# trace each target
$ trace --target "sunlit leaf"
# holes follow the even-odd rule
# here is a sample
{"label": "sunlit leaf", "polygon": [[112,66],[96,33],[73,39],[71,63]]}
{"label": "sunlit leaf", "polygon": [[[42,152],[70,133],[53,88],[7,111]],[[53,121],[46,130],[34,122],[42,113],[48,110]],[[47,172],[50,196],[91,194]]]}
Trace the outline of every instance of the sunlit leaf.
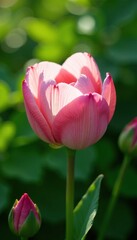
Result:
{"label": "sunlit leaf", "polygon": [[58,36],[57,34],[57,30],[50,22],[42,20],[43,19],[33,18],[29,18],[31,19],[27,19],[25,23],[25,27],[30,37],[36,41],[41,42],[47,42],[49,43],[54,42],[56,41]]}
{"label": "sunlit leaf", "polygon": [[11,24],[10,17],[11,17],[10,12],[2,10],[1,8],[0,11],[0,39],[3,39],[10,29],[11,28]]}
{"label": "sunlit leaf", "polygon": [[0,126],[0,149],[1,151],[5,151],[7,148],[9,144],[15,135],[15,126],[12,122],[8,122],[2,123],[1,121]]}
{"label": "sunlit leaf", "polygon": [[56,1],[55,3],[55,0],[42,0],[42,8],[38,1],[37,7],[39,10],[39,15],[47,18],[51,20],[56,20],[66,13],[66,7],[65,9],[66,1],[67,0],[61,0],[63,1],[57,0]]}
{"label": "sunlit leaf", "polygon": [[40,59],[50,61],[59,62],[64,58],[64,54],[65,48],[61,43],[55,42],[56,43],[52,43],[45,45],[47,44],[40,44],[35,48],[34,55],[35,57]]}
{"label": "sunlit leaf", "polygon": [[92,226],[93,224],[93,222],[97,212],[99,196],[100,188],[101,181],[103,177],[103,175],[100,175],[91,185],[86,193],[82,198],[74,210],[74,240],[84,240],[85,238],[85,237]]}
{"label": "sunlit leaf", "polygon": [[1,81],[0,82],[0,111],[5,109],[5,108],[9,106],[9,97],[10,91],[8,86],[5,82]]}

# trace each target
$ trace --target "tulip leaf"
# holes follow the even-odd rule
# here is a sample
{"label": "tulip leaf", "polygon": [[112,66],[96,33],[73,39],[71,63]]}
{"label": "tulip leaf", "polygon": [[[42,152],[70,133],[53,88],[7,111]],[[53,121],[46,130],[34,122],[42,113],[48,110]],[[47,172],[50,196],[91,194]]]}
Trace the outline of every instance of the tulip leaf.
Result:
{"label": "tulip leaf", "polygon": [[92,226],[93,225],[93,221],[95,217],[97,212],[99,196],[100,188],[101,181],[103,177],[103,175],[99,175],[96,179],[90,186],[86,193],[82,198],[74,210],[74,240],[84,240],[86,235]]}

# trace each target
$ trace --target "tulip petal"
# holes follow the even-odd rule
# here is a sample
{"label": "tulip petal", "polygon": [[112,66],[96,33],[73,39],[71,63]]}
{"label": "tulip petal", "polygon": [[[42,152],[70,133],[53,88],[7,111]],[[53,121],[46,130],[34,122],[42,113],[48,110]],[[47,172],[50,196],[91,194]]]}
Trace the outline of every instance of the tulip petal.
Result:
{"label": "tulip petal", "polygon": [[65,83],[60,83],[56,85],[52,81],[51,84],[43,82],[42,81],[41,87],[39,90],[39,107],[43,115],[51,127],[55,117],[62,108],[69,103],[82,94],[79,90],[74,87],[70,85]]}
{"label": "tulip petal", "polygon": [[33,65],[35,66],[31,66],[27,68],[27,70],[26,74],[25,79],[28,85],[31,89],[33,95],[37,98],[38,88],[39,83],[39,79],[36,69],[37,64]]}
{"label": "tulip petal", "polygon": [[43,81],[47,82],[50,79],[56,79],[56,77],[60,71],[61,67],[60,65],[55,63],[49,62],[41,62],[32,66],[28,67],[26,75],[26,78],[25,78],[34,96],[37,98],[38,91],[39,87],[39,84]]}
{"label": "tulip petal", "polygon": [[24,101],[27,114],[29,122],[31,126],[34,131],[42,140],[50,143],[50,142],[54,143],[55,142],[51,131],[50,125],[49,125],[44,117],[40,111],[40,110],[32,93],[26,81],[24,81],[23,84],[23,89]]}
{"label": "tulip petal", "polygon": [[43,81],[47,81],[46,82],[50,79],[51,79],[55,80],[57,75],[58,75],[61,69],[61,65],[58,64],[53,62],[43,61],[45,62],[40,62],[37,67],[37,71],[39,76],[40,76],[42,72],[43,76]]}
{"label": "tulip petal", "polygon": [[24,198],[24,194],[20,200],[14,208],[14,213],[15,211],[14,217],[14,221],[15,229],[18,231],[22,225],[23,223],[26,219],[29,213],[31,205],[30,207],[30,203],[26,197],[26,195]]}
{"label": "tulip petal", "polygon": [[89,78],[88,79],[85,75],[81,75],[77,82],[73,85],[73,86],[79,90],[84,94],[94,92],[94,88],[92,83]]}
{"label": "tulip petal", "polygon": [[95,62],[93,58],[89,54],[85,53],[75,53],[66,60],[62,66],[62,68],[58,76],[57,77],[57,82],[65,82],[67,83],[76,82],[78,78],[79,79],[81,74],[83,74],[88,77],[91,81],[94,87],[94,92],[101,93],[102,85],[102,83],[100,73],[98,67]]}
{"label": "tulip petal", "polygon": [[56,139],[63,144],[68,147],[72,149],[82,149],[87,147],[92,144],[93,144],[101,138],[105,132],[108,124],[108,119],[109,111],[108,106],[105,100],[98,94],[87,94],[81,96],[77,98],[69,104],[64,107],[58,114],[55,118],[53,125],[53,129],[55,136]]}
{"label": "tulip petal", "polygon": [[109,109],[109,123],[110,121],[111,120],[115,110],[116,102],[116,93],[115,88],[112,77],[111,76],[108,72],[106,75],[106,79],[104,80],[102,92],[103,99],[104,97],[107,103],[108,103]]}
{"label": "tulip petal", "polygon": [[28,194],[25,193],[17,203],[14,208],[14,226],[17,232],[18,231],[19,231],[23,224],[26,220],[31,210],[33,212],[38,222],[40,223],[40,218],[36,210],[36,208],[34,204],[30,198],[29,198]]}

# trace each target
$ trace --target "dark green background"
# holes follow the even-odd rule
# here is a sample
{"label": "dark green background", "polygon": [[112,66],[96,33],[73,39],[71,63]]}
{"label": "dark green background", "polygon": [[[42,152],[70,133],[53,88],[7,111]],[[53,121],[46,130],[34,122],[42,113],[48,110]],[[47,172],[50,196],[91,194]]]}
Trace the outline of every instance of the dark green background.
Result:
{"label": "dark green background", "polygon": [[[37,138],[29,126],[24,108],[21,87],[21,83],[25,75],[26,67],[36,62],[44,60],[57,62],[61,64],[66,58],[75,52],[80,51],[87,51],[93,55],[101,71],[102,79],[104,79],[106,72],[111,72],[115,83],[117,94],[117,105],[115,114],[104,137],[96,144],[84,150],[77,152],[76,168],[75,175],[76,180],[75,185],[76,192],[75,197],[75,202],[78,202],[92,181],[102,172],[105,176],[102,184],[99,210],[93,227],[89,234],[87,239],[96,239],[96,235],[99,231],[106,209],[114,181],[122,162],[123,156],[118,147],[117,142],[119,134],[123,128],[133,117],[137,115],[137,0],[69,0],[0,0],[0,238],[5,239],[16,239],[8,229],[7,217],[14,200],[19,197],[25,192],[29,194],[33,201],[37,203],[40,209],[43,220],[42,227],[39,233],[32,239],[39,240],[47,240],[64,239],[65,226],[64,222],[65,216],[65,188],[66,166],[66,149],[54,150]],[[127,172],[116,208],[109,228],[107,234],[109,240],[118,240],[135,239],[137,235],[136,225],[137,219],[137,159],[133,159]]]}

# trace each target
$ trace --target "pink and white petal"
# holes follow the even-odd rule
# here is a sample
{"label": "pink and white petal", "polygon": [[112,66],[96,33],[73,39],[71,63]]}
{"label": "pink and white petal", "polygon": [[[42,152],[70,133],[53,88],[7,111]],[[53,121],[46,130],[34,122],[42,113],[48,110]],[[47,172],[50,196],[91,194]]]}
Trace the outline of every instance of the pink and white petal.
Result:
{"label": "pink and white petal", "polygon": [[38,94],[38,90],[39,78],[36,70],[37,66],[37,64],[36,64],[33,66],[28,67],[26,72],[25,81],[26,81],[28,85],[31,89],[32,94],[37,98]]}
{"label": "pink and white petal", "polygon": [[[59,82],[63,81],[62,80],[67,83],[76,82],[79,77],[80,79],[80,75],[83,74],[87,76],[91,81],[94,87],[94,92],[101,93],[102,85],[102,83],[100,73],[98,67],[95,62],[93,58],[87,53],[83,53],[79,52],[72,55],[66,60],[62,66],[62,68],[57,78],[58,83]],[[59,81],[59,77],[60,77],[60,81]]]}
{"label": "pink and white petal", "polygon": [[[50,80],[47,82],[42,81],[39,89],[38,98],[37,102],[38,100],[38,105],[41,112],[44,117],[51,128],[52,128],[52,124],[54,116],[52,110],[54,101],[53,100],[55,96],[54,95],[54,91],[56,84],[57,83],[53,80]],[[55,105],[59,104],[56,101]]]}
{"label": "pink and white petal", "polygon": [[61,69],[61,65],[58,64],[53,62],[44,61],[39,63],[38,62],[36,70],[38,74],[39,78],[42,74],[42,80],[47,82],[47,80],[48,82],[50,78],[51,79],[55,80]]}
{"label": "pink and white petal", "polygon": [[24,102],[28,119],[31,126],[35,133],[44,141],[50,143],[54,143],[55,141],[53,136],[52,133],[50,125],[49,125],[44,117],[41,112],[31,91],[26,81],[25,82],[24,80],[22,88],[23,87]]}
{"label": "pink and white petal", "polygon": [[90,94],[86,94],[77,98],[69,104],[64,107],[58,114],[55,119],[53,125],[53,131],[55,135],[56,140],[63,144],[69,148],[74,149],[82,149],[87,147],[90,145],[95,143],[102,137],[106,130],[108,123],[108,116],[109,112],[108,110],[108,106],[106,102],[100,95],[96,94],[94,95]]}
{"label": "pink and white petal", "polygon": [[81,75],[77,82],[74,84],[72,85],[84,94],[89,93],[90,93],[94,92],[94,88],[92,83],[89,78],[88,79],[85,75]]}
{"label": "pink and white petal", "polygon": [[116,92],[112,77],[111,76],[108,72],[106,75],[106,77],[103,84],[102,95],[104,99],[105,97],[106,102],[108,103],[109,109],[109,121],[111,120],[115,110],[116,102]]}
{"label": "pink and white petal", "polygon": [[[106,100],[100,95],[96,93],[93,93],[93,96],[96,103],[97,109],[96,107],[98,119],[97,135],[97,138],[101,139],[99,138],[101,138],[104,133],[105,125],[107,124],[108,126],[109,120],[109,110]],[[100,136],[101,133],[101,137]],[[107,126],[106,127],[107,129]],[[103,131],[103,134],[102,133]]]}
{"label": "pink and white petal", "polygon": [[48,83],[42,82],[41,87],[39,93],[39,107],[43,115],[47,121],[50,125],[51,126],[53,122],[55,117],[58,113],[64,106],[68,104],[76,98],[82,94],[79,90],[68,84],[64,83],[60,83],[56,85],[52,82],[50,83],[53,83],[49,85]]}
{"label": "pink and white petal", "polygon": [[38,91],[40,83],[43,81],[47,82],[50,79],[55,79],[59,72],[61,68],[62,67],[58,64],[50,62],[41,62],[39,63],[34,65],[27,68],[27,71],[25,79],[27,82],[34,96],[37,98]]}

